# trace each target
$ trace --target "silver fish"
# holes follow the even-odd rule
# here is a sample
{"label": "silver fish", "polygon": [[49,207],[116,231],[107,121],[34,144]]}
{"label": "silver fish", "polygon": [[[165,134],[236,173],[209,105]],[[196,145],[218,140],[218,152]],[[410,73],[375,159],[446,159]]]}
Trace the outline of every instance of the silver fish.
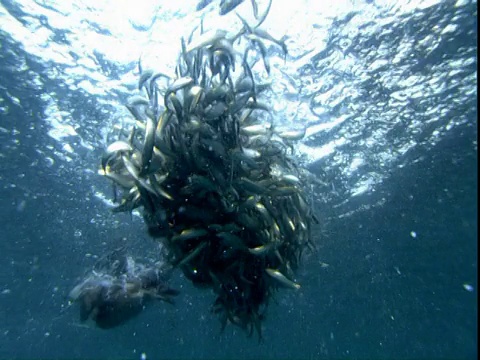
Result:
{"label": "silver fish", "polygon": [[146,129],[143,149],[142,152],[142,167],[139,176],[142,176],[148,173],[148,172],[152,158],[154,146],[155,136],[156,124],[151,118],[147,118],[146,125]]}
{"label": "silver fish", "polygon": [[287,287],[289,287],[293,289],[300,289],[300,285],[294,282],[289,279],[278,270],[269,268],[265,269],[265,270],[267,274],[276,280],[280,283]]}
{"label": "silver fish", "polygon": [[230,12],[243,2],[243,0],[221,0],[220,7],[220,15],[224,15]]}

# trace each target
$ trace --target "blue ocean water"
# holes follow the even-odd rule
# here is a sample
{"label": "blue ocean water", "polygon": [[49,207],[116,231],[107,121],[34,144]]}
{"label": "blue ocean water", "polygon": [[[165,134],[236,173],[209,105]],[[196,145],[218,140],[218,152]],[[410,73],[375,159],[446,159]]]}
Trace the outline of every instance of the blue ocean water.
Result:
{"label": "blue ocean water", "polygon": [[[219,322],[209,309],[214,297],[208,290],[196,289],[178,273],[170,281],[181,293],[175,306],[159,303],[123,326],[106,331],[79,323],[77,307],[70,305],[66,295],[103,253],[123,244],[137,257],[155,258],[157,249],[139,217],[111,213],[104,199],[112,197],[109,181],[96,174],[108,131],[122,116],[124,101],[136,80],[135,68],[139,50],[117,58],[100,47],[88,49],[77,45],[92,28],[107,39],[123,37],[97,13],[83,13],[94,4],[86,2],[67,11],[55,2],[1,1],[0,26],[0,222],[0,358],[241,358],[310,359],[333,358],[441,358],[468,359],[477,357],[478,280],[477,275],[477,5],[469,1],[405,2],[406,8],[379,2],[347,2],[348,9],[330,13],[307,29],[297,21],[298,29],[289,23],[292,52],[284,65],[276,94],[284,96],[286,106],[278,105],[278,113],[307,125],[307,138],[298,145],[299,156],[321,181],[311,194],[321,223],[314,233],[318,252],[307,256],[298,274],[301,291],[281,291],[269,307],[262,344],[232,326],[221,334]],[[198,13],[192,0],[179,10],[158,6],[155,19],[165,13],[167,25]],[[86,19],[86,29],[60,23],[48,12]],[[135,20],[133,28],[141,34],[155,35],[151,19]],[[214,2],[202,11],[214,17],[219,2]],[[305,2],[303,10],[318,15],[312,3]],[[283,6],[284,2],[273,2],[271,16]],[[180,42],[166,39],[176,50]]]}

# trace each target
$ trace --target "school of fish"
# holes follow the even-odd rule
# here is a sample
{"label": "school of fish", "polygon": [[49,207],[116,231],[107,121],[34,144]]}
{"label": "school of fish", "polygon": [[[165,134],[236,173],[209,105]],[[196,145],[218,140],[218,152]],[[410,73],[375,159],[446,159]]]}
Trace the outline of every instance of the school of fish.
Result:
{"label": "school of fish", "polygon": [[286,56],[288,51],[284,43],[260,28],[270,10],[271,0],[262,14],[255,9],[256,24],[251,25],[237,14],[243,25],[240,31],[232,33],[224,30],[204,31],[202,22],[187,39],[182,39],[174,76],[143,69],[140,62],[139,94],[131,96],[126,105],[136,122],[129,133],[108,146],[101,161],[101,174],[110,179],[122,193],[114,212],[141,211],[150,235],[164,244],[165,261],[182,272],[195,286],[212,289],[216,296],[212,311],[219,316],[223,329],[229,322],[252,334],[262,335],[262,324],[269,301],[280,287],[299,289],[300,285],[295,280],[295,270],[299,267],[304,249],[314,249],[311,233],[312,227],[317,221],[306,193],[310,174],[296,162],[292,152],[293,144],[305,136],[305,129],[293,130],[278,128],[274,122],[275,114],[270,105],[261,100],[270,89],[271,83],[257,80],[260,76],[252,70],[257,61],[268,76],[270,72],[268,47],[276,47]]}

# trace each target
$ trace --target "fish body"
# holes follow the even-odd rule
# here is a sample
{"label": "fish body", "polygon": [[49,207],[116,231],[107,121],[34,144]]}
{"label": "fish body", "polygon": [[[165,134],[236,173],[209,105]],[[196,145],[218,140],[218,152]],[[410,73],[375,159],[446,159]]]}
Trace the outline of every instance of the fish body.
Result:
{"label": "fish body", "polygon": [[209,5],[214,0],[201,0],[197,5],[196,10],[199,11],[203,9]]}
{"label": "fish body", "polygon": [[278,270],[269,268],[268,269],[267,267],[266,272],[269,276],[278,281],[278,283],[291,288],[299,290],[301,286],[298,284],[289,279]]}
{"label": "fish body", "polygon": [[243,0],[221,0],[220,5],[220,15],[224,15],[230,12],[243,2]]}

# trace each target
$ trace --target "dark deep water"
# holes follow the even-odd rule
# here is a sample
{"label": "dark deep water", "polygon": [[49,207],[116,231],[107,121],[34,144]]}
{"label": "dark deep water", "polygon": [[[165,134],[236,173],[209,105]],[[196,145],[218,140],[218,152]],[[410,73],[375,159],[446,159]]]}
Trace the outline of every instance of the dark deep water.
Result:
{"label": "dark deep water", "polygon": [[[97,205],[67,192],[56,169],[29,165],[36,160],[35,145],[42,140],[42,134],[34,131],[20,131],[21,155],[1,159],[4,182],[15,182],[18,187],[2,189],[2,233],[1,282],[2,290],[0,318],[1,329],[0,358],[134,357],[133,349],[166,358],[229,358],[233,357],[310,358],[476,358],[477,350],[477,155],[471,146],[478,134],[470,129],[459,129],[452,137],[443,140],[433,152],[425,154],[422,161],[397,171],[384,186],[391,195],[385,206],[357,213],[328,224],[319,248],[322,260],[331,265],[317,274],[307,270],[303,276],[304,291],[300,296],[285,295],[291,303],[272,307],[267,324],[267,342],[261,345],[247,341],[242,333],[217,336],[218,325],[206,310],[208,300],[194,298],[199,296],[195,289],[187,288],[188,300],[180,300],[176,314],[170,308],[165,315],[154,309],[125,327],[108,332],[72,326],[78,313],[68,310],[62,313],[60,307],[74,280],[89,263],[63,229],[80,227],[91,243],[86,248],[95,249],[99,242],[122,236],[146,238],[137,219],[132,227],[127,222],[116,229],[106,229],[101,233],[89,232],[90,211]],[[23,212],[17,209],[23,191],[41,195],[31,199]],[[90,185],[82,179],[77,179],[80,195]],[[473,286],[474,292],[466,291],[462,286],[465,282]],[[30,99],[31,111],[35,112],[35,100]],[[13,120],[2,118],[2,126]],[[199,323],[200,313],[208,319]],[[18,178],[19,169],[26,175]],[[416,231],[416,239],[409,234]]]}
{"label": "dark deep water", "polygon": [[[50,141],[42,125],[41,91],[20,86],[26,79],[15,78],[0,65],[1,95],[7,92],[19,98],[22,107],[10,102],[10,113],[0,115],[0,143],[2,147],[0,161],[0,255],[0,358],[140,358],[142,352],[149,358],[260,358],[291,359],[346,358],[477,359],[478,280],[477,275],[477,213],[478,179],[476,109],[458,109],[469,113],[473,126],[459,126],[446,136],[431,150],[412,155],[417,159],[401,169],[392,169],[391,175],[376,192],[388,195],[385,205],[355,212],[351,216],[338,218],[328,204],[317,204],[319,213],[331,220],[317,232],[319,253],[307,259],[299,276],[303,286],[299,293],[285,291],[270,308],[265,326],[265,341],[262,345],[231,328],[219,336],[220,325],[208,310],[212,295],[192,287],[179,275],[171,282],[183,292],[174,308],[163,304],[149,309],[127,325],[108,331],[78,326],[78,309],[67,307],[67,293],[93,261],[86,253],[100,254],[124,237],[128,238],[131,251],[140,255],[153,251],[141,220],[124,215],[112,215],[99,200],[92,196],[92,185],[108,190],[108,183],[98,176],[67,170],[76,165],[56,163],[46,167],[40,148]],[[376,201],[374,193],[357,197],[358,204],[351,202],[352,210]],[[3,41],[8,37],[0,31],[2,51],[9,49],[28,58],[15,44]],[[67,94],[74,99],[76,111],[81,111],[91,100],[75,94]],[[110,226],[91,226],[94,219],[106,219]],[[51,91],[61,91],[58,84],[51,84]],[[9,147],[12,138],[16,138],[17,148]],[[473,291],[466,290],[463,284],[471,285]],[[93,154],[81,154],[81,158],[90,158]],[[319,261],[327,263],[329,267],[320,267]],[[78,229],[82,236],[74,235]]]}

